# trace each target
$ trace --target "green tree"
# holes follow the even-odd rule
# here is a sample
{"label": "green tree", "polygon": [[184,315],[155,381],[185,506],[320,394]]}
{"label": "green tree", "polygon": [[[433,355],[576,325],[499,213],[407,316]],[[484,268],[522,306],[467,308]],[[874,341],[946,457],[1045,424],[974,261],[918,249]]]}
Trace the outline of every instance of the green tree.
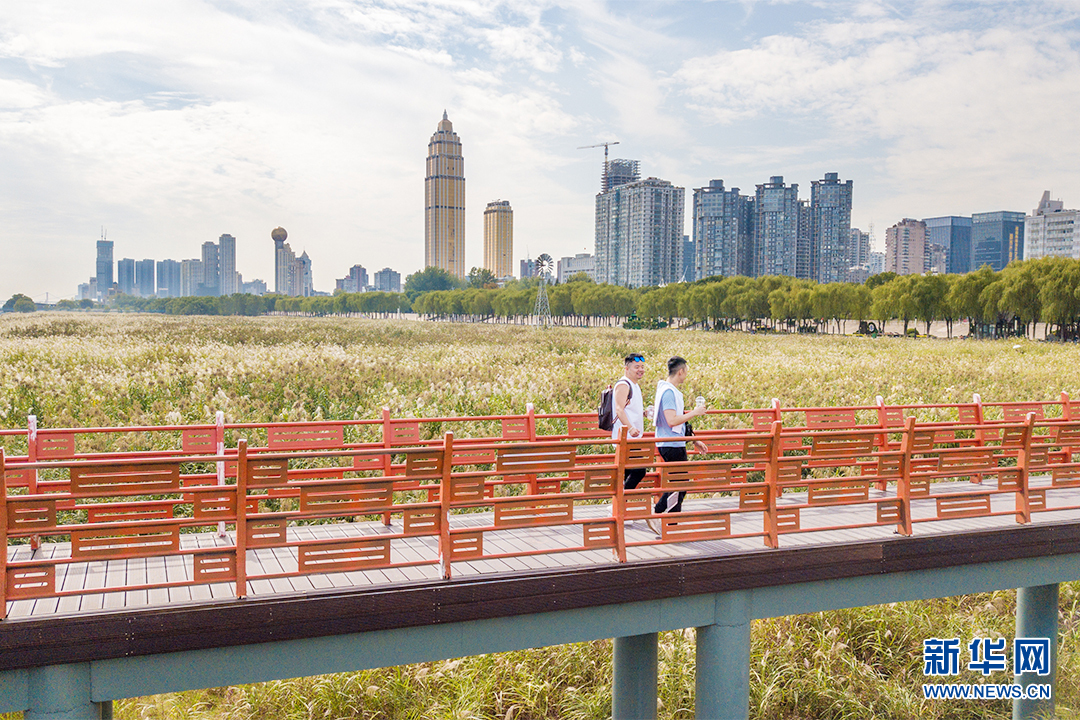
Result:
{"label": "green tree", "polygon": [[2,311],[9,312],[15,310],[16,303],[23,299],[33,302],[31,298],[18,292],[5,302],[2,307]]}
{"label": "green tree", "polygon": [[462,286],[461,281],[444,269],[432,266],[407,276],[405,284],[404,291],[411,301],[424,292],[453,290]]}
{"label": "green tree", "polygon": [[473,267],[469,272],[467,278],[467,283],[468,287],[477,289],[484,288],[493,289],[498,287],[498,282],[494,273],[489,268],[483,268]]}

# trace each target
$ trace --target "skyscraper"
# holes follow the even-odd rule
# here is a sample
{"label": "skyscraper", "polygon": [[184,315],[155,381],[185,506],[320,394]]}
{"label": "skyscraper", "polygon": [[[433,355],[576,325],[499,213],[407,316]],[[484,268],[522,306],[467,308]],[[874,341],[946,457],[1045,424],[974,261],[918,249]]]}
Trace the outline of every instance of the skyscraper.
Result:
{"label": "skyscraper", "polygon": [[236,240],[231,234],[222,234],[219,239],[220,295],[231,295],[239,292],[239,287],[237,283],[236,260]]}
{"label": "skyscraper", "polygon": [[305,250],[300,257],[296,260],[297,268],[296,273],[299,287],[297,289],[296,295],[307,297],[314,295],[311,262],[308,255]]}
{"label": "skyscraper", "polygon": [[509,201],[497,200],[487,204],[484,214],[484,267],[489,270],[498,278],[512,277],[513,231],[513,212]]}
{"label": "skyscraper", "polygon": [[944,216],[924,219],[927,230],[927,239],[931,246],[931,252],[933,256],[935,246],[941,248],[945,258],[945,267],[943,272],[952,273],[967,273],[973,269],[972,264],[972,221],[971,217],[953,216]]}
{"label": "skyscraper", "polygon": [[351,267],[348,274],[344,278],[336,280],[336,288],[348,293],[354,293],[365,292],[368,288],[368,274],[366,269],[361,265],[358,264]]}
{"label": "skyscraper", "polygon": [[1025,218],[1024,257],[1030,259],[1052,256],[1080,259],[1080,211],[1065,209],[1062,200],[1051,200],[1049,191],[1045,191],[1037,208]]}
{"label": "skyscraper", "polygon": [[675,282],[681,279],[684,202],[685,190],[657,177],[618,186],[596,196],[595,242],[596,278],[598,282],[637,287]]}
{"label": "skyscraper", "polygon": [[289,276],[291,268],[294,263],[295,257],[285,243],[289,233],[283,228],[278,226],[270,233],[275,245],[275,293],[283,295],[290,295],[289,288]]}
{"label": "skyscraper", "polygon": [[812,181],[810,211],[810,245],[809,252],[811,265],[808,276],[822,283],[841,282],[847,278],[850,253],[849,249],[853,180],[840,183],[837,173],[826,173],[823,179]]}
{"label": "skyscraper", "polygon": [[181,261],[181,276],[180,295],[186,297],[199,295],[200,291],[203,286],[203,264],[201,260],[195,259],[186,259]]}
{"label": "skyscraper", "polygon": [[135,260],[131,258],[122,258],[117,263],[117,279],[118,289],[120,293],[128,295],[134,295],[136,291],[135,274]]}
{"label": "skyscraper", "polygon": [[786,186],[782,176],[773,176],[768,183],[756,185],[753,228],[754,256],[753,276],[780,275],[796,277],[800,213],[797,184]]}
{"label": "skyscraper", "polygon": [[155,296],[155,262],[151,259],[146,259],[136,262],[135,269],[135,283],[139,296],[148,298]]}
{"label": "skyscraper", "polygon": [[177,297],[181,296],[181,264],[174,260],[167,259],[157,262],[157,288],[156,293],[158,297]]}
{"label": "skyscraper", "polygon": [[930,269],[931,254],[927,239],[927,227],[921,220],[906,218],[886,230],[886,252],[884,272],[893,272],[899,275],[922,274]]}
{"label": "skyscraper", "polygon": [[465,258],[465,182],[461,143],[445,111],[429,143],[425,184],[425,267],[439,267],[460,278],[466,277]]}
{"label": "skyscraper", "polygon": [[113,241],[109,241],[102,239],[97,242],[97,250],[95,274],[98,295],[102,298],[106,296],[114,281],[113,264]]}
{"label": "skyscraper", "polygon": [[375,291],[390,292],[398,293],[401,292],[401,280],[400,273],[387,267],[373,274]]}
{"label": "skyscraper", "polygon": [[205,241],[202,246],[203,287],[197,294],[207,296],[217,296],[221,294],[221,286],[220,257],[218,245],[212,241]]}
{"label": "skyscraper", "polygon": [[753,224],[753,202],[751,198],[741,195],[738,188],[724,189],[724,180],[711,180],[708,186],[695,189],[693,199],[693,234],[695,253],[695,277],[752,275],[754,265],[752,228]]}
{"label": "skyscraper", "polygon": [[1024,213],[999,210],[998,212],[978,213],[972,215],[972,223],[973,269],[977,269],[985,265],[990,265],[993,270],[998,271],[1004,268],[1011,260],[1023,260],[1023,251]]}

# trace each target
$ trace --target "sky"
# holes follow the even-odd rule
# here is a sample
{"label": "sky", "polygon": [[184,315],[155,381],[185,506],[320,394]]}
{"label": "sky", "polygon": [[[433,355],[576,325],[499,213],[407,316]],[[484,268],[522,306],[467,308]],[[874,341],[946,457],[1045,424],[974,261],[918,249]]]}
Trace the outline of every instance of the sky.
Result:
{"label": "sky", "polygon": [[1031,0],[1026,2],[864,1],[603,1],[227,0],[15,0],[0,4],[0,221],[4,222],[0,300],[20,291],[38,300],[70,297],[94,272],[95,244],[105,227],[116,258],[199,258],[201,244],[228,232],[237,238],[237,268],[246,280],[273,280],[273,227],[284,226],[294,251],[311,256],[315,290],[330,291],[355,263],[373,272],[388,265],[405,276],[423,266],[423,189],[427,144],[445,109],[462,141],[466,179],[466,267],[483,264],[483,207],[493,199],[509,200],[514,210],[514,258],[593,252],[593,201],[599,185],[604,150],[578,147],[612,140],[611,157],[638,159],[643,177],[656,176],[687,189],[685,233],[689,234],[693,190],[717,178],[752,195],[754,186],[780,174],[808,200],[811,182],[832,171],[854,182],[852,226],[873,230],[880,246],[887,227],[903,219],[1003,210],[1032,211],[1045,189],[1071,209],[1080,206],[1080,0]]}

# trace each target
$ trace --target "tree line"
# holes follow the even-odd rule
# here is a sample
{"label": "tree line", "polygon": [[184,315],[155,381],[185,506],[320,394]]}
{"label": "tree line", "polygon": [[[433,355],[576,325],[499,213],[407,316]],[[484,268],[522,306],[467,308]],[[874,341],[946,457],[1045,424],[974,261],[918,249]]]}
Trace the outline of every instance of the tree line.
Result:
{"label": "tree line", "polygon": [[[789,332],[842,332],[846,321],[856,321],[864,332],[880,331],[889,320],[902,321],[905,334],[918,327],[928,334],[935,323],[944,323],[950,337],[957,322],[966,322],[968,333],[982,337],[1035,334],[1037,323],[1045,323],[1045,336],[1071,340],[1080,338],[1080,261],[1063,257],[1012,262],[999,273],[987,267],[962,275],[874,275],[864,283],[820,283],[788,277],[711,277],[694,282],[633,289],[594,282],[581,272],[566,282],[545,287],[553,322],[564,325],[619,324],[631,318],[716,330],[738,329]],[[110,301],[114,309],[180,315],[263,315],[267,313],[385,317],[409,311],[431,320],[526,323],[535,314],[538,280],[514,280],[499,287],[490,271],[475,269],[463,281],[438,268],[428,268],[407,277],[404,292],[337,293],[332,296],[303,297],[236,295],[217,297],[141,298],[122,295]],[[7,302],[3,310],[32,311],[32,301],[19,294]],[[58,309],[87,309],[89,301],[60,301]]]}

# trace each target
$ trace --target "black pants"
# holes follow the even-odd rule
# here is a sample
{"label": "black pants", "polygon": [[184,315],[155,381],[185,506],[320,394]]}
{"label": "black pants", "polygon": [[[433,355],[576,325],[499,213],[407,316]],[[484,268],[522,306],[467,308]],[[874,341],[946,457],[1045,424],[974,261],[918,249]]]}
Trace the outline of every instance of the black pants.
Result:
{"label": "black pants", "polygon": [[[667,512],[680,512],[687,491],[664,492],[654,507],[654,513],[659,514]],[[683,445],[678,447],[657,447],[664,462],[686,462],[688,458],[686,447]]]}
{"label": "black pants", "polygon": [[647,472],[646,468],[625,469],[624,484],[624,489],[635,489],[645,476]]}

